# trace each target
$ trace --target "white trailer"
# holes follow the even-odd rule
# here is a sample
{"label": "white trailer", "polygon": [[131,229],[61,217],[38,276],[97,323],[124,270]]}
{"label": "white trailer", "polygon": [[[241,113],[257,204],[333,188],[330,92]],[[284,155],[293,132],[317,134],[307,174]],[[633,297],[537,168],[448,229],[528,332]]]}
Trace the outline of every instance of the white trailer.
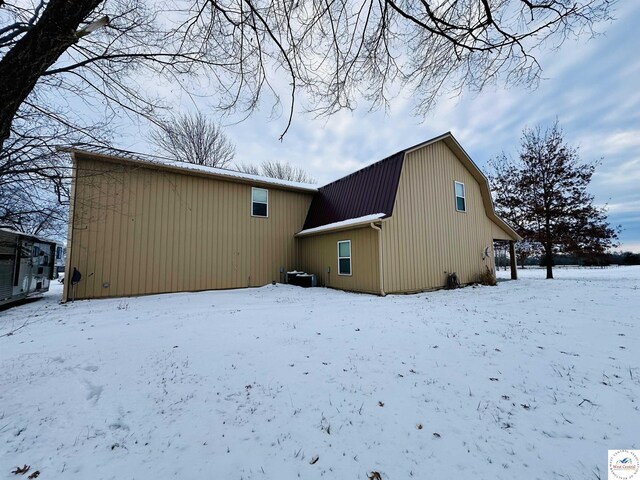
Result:
{"label": "white trailer", "polygon": [[50,282],[53,277],[54,269],[56,242],[4,228],[0,228],[0,306],[23,299],[29,296],[42,293],[48,291]]}

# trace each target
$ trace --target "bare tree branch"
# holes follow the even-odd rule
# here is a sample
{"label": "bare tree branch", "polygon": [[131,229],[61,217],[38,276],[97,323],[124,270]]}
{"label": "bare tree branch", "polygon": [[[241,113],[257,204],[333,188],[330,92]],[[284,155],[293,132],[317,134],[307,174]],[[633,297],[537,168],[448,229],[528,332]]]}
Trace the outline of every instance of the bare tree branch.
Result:
{"label": "bare tree branch", "polygon": [[266,160],[261,163],[259,167],[249,164],[239,163],[241,164],[236,164],[236,169],[242,172],[290,181],[302,183],[314,184],[318,181],[304,170],[289,163],[281,161],[270,161]]}
{"label": "bare tree branch", "polygon": [[151,139],[164,155],[180,161],[220,168],[228,167],[235,155],[235,147],[225,134],[221,126],[209,120],[201,112],[190,115],[182,115],[160,122],[159,128],[151,134]]}

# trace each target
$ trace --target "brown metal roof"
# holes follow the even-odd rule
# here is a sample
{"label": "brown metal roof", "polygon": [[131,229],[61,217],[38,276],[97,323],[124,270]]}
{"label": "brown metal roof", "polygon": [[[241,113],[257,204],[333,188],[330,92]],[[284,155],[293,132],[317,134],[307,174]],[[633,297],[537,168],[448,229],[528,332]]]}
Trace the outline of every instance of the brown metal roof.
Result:
{"label": "brown metal roof", "polygon": [[392,215],[405,152],[402,151],[393,155],[320,188],[314,196],[305,221],[304,230],[328,224],[379,213],[384,213],[388,216]]}

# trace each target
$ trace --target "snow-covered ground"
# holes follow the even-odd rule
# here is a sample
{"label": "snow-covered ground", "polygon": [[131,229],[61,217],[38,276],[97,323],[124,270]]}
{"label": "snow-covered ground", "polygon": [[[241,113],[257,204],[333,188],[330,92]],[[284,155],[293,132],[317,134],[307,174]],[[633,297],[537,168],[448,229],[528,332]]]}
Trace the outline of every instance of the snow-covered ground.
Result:
{"label": "snow-covered ground", "polygon": [[608,269],[556,269],[556,280],[546,282],[543,270],[520,271],[521,280],[485,287],[381,298],[316,288],[307,290],[282,285],[246,290],[179,294],[59,304],[60,284],[41,300],[0,312],[0,335],[22,326],[13,335],[0,337],[0,479],[17,478],[10,471],[25,464],[42,473],[38,478],[117,479],[209,478],[230,479],[365,479],[377,471],[382,479],[607,479],[607,449],[640,449],[640,267],[621,267]]}

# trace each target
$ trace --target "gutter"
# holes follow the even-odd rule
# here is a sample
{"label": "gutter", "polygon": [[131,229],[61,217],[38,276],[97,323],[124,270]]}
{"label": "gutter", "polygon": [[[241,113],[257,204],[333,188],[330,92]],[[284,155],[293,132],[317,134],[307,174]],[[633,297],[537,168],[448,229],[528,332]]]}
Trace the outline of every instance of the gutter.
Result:
{"label": "gutter", "polygon": [[384,297],[386,294],[384,290],[384,283],[383,260],[383,248],[382,231],[381,227],[376,226],[372,221],[369,226],[378,232],[379,254],[379,264],[380,286],[380,295]]}

